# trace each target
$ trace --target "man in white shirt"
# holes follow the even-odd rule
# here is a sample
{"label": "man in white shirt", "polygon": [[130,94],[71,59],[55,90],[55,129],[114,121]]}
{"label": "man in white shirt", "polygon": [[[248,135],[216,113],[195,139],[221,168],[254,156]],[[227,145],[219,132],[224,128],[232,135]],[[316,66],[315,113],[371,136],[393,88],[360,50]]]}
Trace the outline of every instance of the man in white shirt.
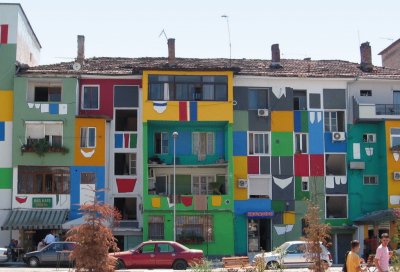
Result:
{"label": "man in white shirt", "polygon": [[52,230],[49,234],[48,233],[44,239],[44,243],[47,245],[52,243],[55,242],[54,230]]}

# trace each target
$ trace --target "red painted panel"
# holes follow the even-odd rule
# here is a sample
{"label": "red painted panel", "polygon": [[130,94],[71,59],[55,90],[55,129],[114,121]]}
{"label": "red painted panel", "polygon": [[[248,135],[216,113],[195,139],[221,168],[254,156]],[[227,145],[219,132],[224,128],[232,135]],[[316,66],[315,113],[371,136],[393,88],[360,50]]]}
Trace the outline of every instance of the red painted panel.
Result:
{"label": "red painted panel", "polygon": [[248,156],[247,158],[248,170],[248,174],[259,174],[259,157],[257,156]]}
{"label": "red painted panel", "polygon": [[315,155],[314,153],[314,155],[310,155],[310,176],[324,176],[324,155],[322,154]]}
{"label": "red painted panel", "polygon": [[179,121],[188,121],[188,109],[187,111],[188,103],[186,102],[179,102]]}
{"label": "red painted panel", "polygon": [[[134,85],[142,87],[142,80],[138,79],[80,79],[79,100],[79,109],[80,107],[79,113],[80,115],[95,116],[105,116],[113,119],[114,91],[114,85]],[[81,107],[82,89],[82,85],[100,85],[100,106],[98,110],[82,110]]]}
{"label": "red painted panel", "polygon": [[309,176],[309,155],[307,154],[295,154],[294,156],[295,176]]}
{"label": "red painted panel", "polygon": [[129,148],[129,138],[130,134],[129,133],[125,133],[124,136],[124,146],[125,148]]}
{"label": "red painted panel", "polygon": [[193,197],[191,196],[181,196],[181,202],[186,206],[191,206],[193,201]]}
{"label": "red painted panel", "polygon": [[5,25],[0,25],[0,34],[1,32],[0,39],[0,44],[7,44],[8,42],[8,25],[4,24]]}
{"label": "red painted panel", "polygon": [[133,192],[135,187],[136,181],[136,179],[119,179],[117,178],[116,180],[118,193],[126,193]]}

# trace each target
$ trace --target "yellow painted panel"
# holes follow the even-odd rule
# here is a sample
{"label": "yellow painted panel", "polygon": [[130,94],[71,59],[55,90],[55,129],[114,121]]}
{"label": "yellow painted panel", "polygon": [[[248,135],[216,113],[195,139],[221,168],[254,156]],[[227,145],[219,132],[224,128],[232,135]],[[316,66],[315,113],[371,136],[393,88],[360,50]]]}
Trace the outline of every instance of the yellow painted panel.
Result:
{"label": "yellow painted panel", "polygon": [[4,91],[0,90],[0,121],[13,121],[13,92],[11,91]]}
{"label": "yellow painted panel", "polygon": [[289,111],[272,111],[271,114],[271,131],[276,132],[291,132],[295,129],[294,128],[293,112]]}
{"label": "yellow painted panel", "polygon": [[152,203],[152,207],[155,208],[160,208],[161,206],[161,198],[159,197],[154,197],[151,199]]}
{"label": "yellow painted panel", "polygon": [[234,156],[234,187],[233,185],[234,191],[234,199],[237,200],[244,200],[248,199],[248,193],[246,188],[238,188],[237,183],[238,179],[247,179],[248,172],[247,171],[247,157],[245,156]]}
{"label": "yellow painted panel", "polygon": [[[394,153],[390,150],[391,144],[390,129],[393,128],[400,128],[400,121],[386,121],[385,123],[386,143],[387,165],[388,187],[388,193],[389,197],[388,202],[388,207],[391,208],[397,208],[400,206],[398,205],[392,205],[390,202],[390,196],[393,195],[400,195],[400,186],[398,186],[399,182],[400,181],[395,181],[393,178],[393,172],[398,171],[400,171],[400,159],[399,157],[397,161],[396,161]],[[400,153],[399,156],[400,157]]]}
{"label": "yellow painted panel", "polygon": [[[74,151],[75,159],[75,165],[80,166],[105,166],[105,128],[106,122],[104,119],[88,118],[76,118],[75,133],[75,153]],[[96,127],[96,144],[95,148],[80,148],[81,127]]]}
{"label": "yellow painted panel", "polygon": [[283,217],[283,224],[290,225],[294,225],[295,223],[295,213],[293,212],[284,212]]}
{"label": "yellow painted panel", "polygon": [[144,71],[142,79],[143,93],[142,91],[143,111],[143,122],[147,122],[149,120],[162,120],[179,121],[179,102],[175,101],[169,101],[167,104],[167,108],[161,113],[156,112],[154,108],[153,101],[148,101],[148,76],[151,75],[218,75],[224,75],[228,77],[228,101],[224,102],[199,102],[198,107],[198,121],[229,121],[229,123],[233,123],[233,72],[229,71]]}
{"label": "yellow painted panel", "polygon": [[222,204],[222,196],[212,196],[212,206],[221,206]]}

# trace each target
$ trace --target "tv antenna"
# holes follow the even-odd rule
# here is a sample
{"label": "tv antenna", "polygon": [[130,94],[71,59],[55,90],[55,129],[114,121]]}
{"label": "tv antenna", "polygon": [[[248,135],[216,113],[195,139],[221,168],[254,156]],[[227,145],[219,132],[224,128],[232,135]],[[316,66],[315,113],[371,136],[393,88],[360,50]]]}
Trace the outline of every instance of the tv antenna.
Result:
{"label": "tv antenna", "polygon": [[168,38],[164,29],[162,29],[161,33],[159,35],[160,38],[163,34],[164,36],[168,42]]}
{"label": "tv antenna", "polygon": [[231,52],[232,54],[231,49],[231,38],[230,29],[229,20],[229,16],[224,14],[224,15],[221,16],[221,17],[226,19],[228,32],[229,44],[229,53],[230,67],[231,65],[232,57]]}

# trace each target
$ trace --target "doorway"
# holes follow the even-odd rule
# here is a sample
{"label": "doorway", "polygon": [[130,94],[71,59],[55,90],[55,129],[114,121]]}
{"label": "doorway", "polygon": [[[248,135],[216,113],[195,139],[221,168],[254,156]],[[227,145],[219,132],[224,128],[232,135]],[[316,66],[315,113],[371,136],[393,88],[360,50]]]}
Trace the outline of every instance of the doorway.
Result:
{"label": "doorway", "polygon": [[262,250],[267,252],[271,251],[271,219],[248,219],[248,252],[258,252]]}

